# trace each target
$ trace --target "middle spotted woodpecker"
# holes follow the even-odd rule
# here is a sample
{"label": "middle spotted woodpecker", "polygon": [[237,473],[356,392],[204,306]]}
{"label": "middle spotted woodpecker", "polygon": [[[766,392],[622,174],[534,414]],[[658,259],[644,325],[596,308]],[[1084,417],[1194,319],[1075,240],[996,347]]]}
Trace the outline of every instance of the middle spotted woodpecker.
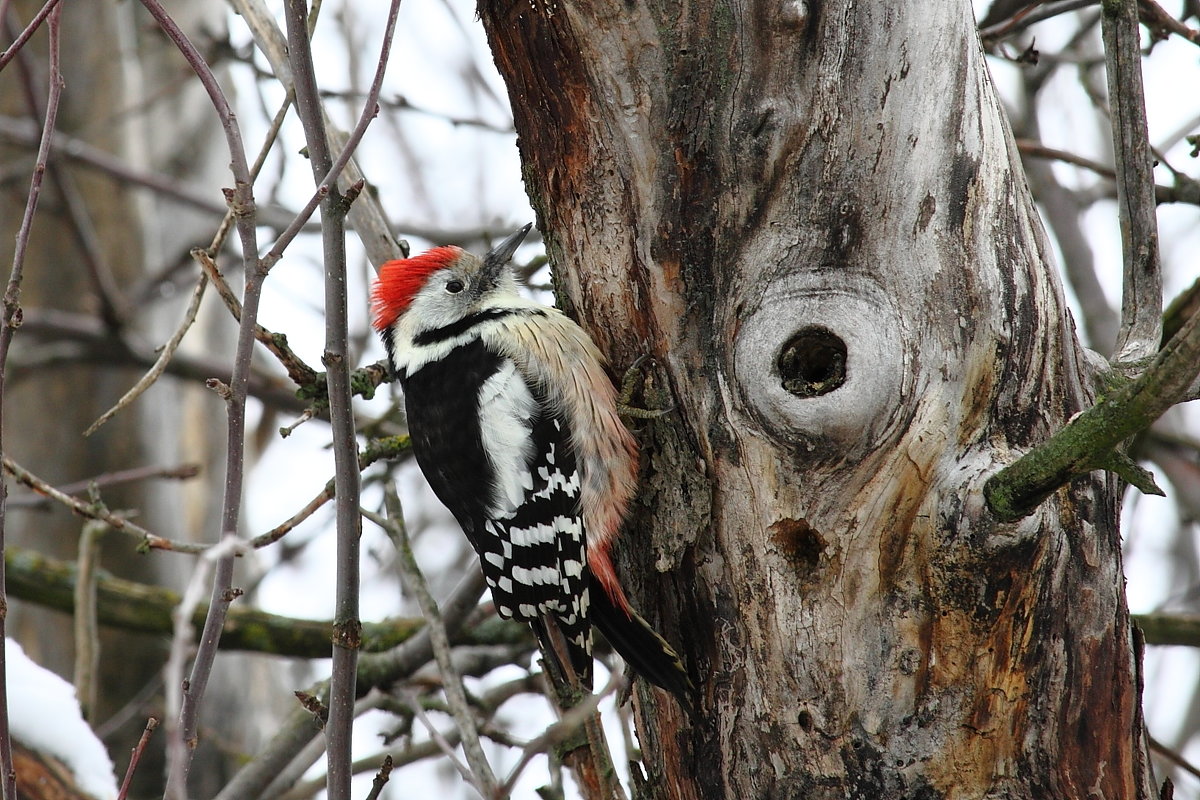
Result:
{"label": "middle spotted woodpecker", "polygon": [[604,370],[601,354],[582,329],[560,312],[519,296],[508,262],[531,226],[527,225],[481,259],[457,247],[437,247],[419,256],[384,263],[372,293],[373,321],[385,344],[392,371],[402,384],[414,456],[436,495],[455,517],[478,554],[499,615],[529,622],[547,654],[555,653],[546,634],[551,619],[562,630],[572,668],[586,688],[592,688],[591,627],[595,625],[638,674],[690,704],[691,684],[675,651],[631,607],[615,573],[609,552],[622,524],[636,484],[637,445],[617,415],[616,392]]}

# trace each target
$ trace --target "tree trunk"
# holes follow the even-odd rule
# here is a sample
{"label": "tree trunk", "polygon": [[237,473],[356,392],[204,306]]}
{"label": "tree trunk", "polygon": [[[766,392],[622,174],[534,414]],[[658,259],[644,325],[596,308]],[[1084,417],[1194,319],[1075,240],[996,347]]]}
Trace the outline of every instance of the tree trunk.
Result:
{"label": "tree trunk", "polygon": [[642,609],[682,651],[704,693],[698,718],[690,724],[670,701],[642,687],[638,731],[655,798],[1146,798],[1154,796],[1140,713],[1138,662],[1123,592],[1115,485],[1099,475],[1073,483],[1019,524],[999,524],[989,515],[980,490],[985,478],[1060,427],[1092,399],[1053,263],[977,40],[970,4],[803,2],[499,2],[481,3],[482,17],[513,104],[527,183],[559,275],[562,300],[621,369],[646,351],[658,361],[650,378],[670,390],[676,410],[643,430],[641,506],[620,547],[626,576]]}

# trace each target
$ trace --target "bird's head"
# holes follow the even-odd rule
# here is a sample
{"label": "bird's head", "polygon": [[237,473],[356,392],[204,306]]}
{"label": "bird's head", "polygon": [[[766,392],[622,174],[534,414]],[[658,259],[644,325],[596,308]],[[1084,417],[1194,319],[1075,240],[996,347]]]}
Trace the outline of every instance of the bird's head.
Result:
{"label": "bird's head", "polygon": [[389,261],[382,265],[372,291],[371,304],[374,329],[385,334],[406,319],[413,321],[412,333],[444,327],[495,305],[497,300],[507,295],[516,295],[516,284],[508,265],[514,253],[532,226],[528,224],[501,242],[482,259],[456,246],[437,247],[412,258]]}

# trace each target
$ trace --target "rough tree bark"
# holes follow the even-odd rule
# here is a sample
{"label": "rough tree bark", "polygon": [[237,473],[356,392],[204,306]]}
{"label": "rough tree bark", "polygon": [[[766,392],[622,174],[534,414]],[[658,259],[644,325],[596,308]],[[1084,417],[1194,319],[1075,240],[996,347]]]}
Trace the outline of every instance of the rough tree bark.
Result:
{"label": "rough tree bark", "polygon": [[1020,524],[998,524],[980,494],[983,481],[1092,402],[1078,346],[1041,227],[978,43],[970,3],[712,2],[577,0],[488,0],[480,11],[514,108],[527,184],[559,276],[560,297],[622,369],[644,352],[658,361],[651,378],[670,390],[676,411],[643,430],[643,504],[621,547],[625,571],[641,607],[681,649],[704,693],[700,715],[690,724],[670,701],[641,688],[639,727],[653,797],[694,798],[1146,798],[1154,795],[1139,708],[1138,661],[1123,593],[1115,484],[1097,475],[1066,487]]}

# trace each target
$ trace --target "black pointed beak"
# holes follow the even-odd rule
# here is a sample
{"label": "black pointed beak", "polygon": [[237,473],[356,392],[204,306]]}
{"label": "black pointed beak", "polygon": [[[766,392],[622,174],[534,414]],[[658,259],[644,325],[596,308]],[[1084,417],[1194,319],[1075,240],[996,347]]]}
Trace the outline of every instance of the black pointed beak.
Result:
{"label": "black pointed beak", "polygon": [[503,268],[509,263],[516,250],[533,226],[529,223],[509,236],[497,245],[485,256],[483,269],[484,273],[490,276],[498,276]]}

